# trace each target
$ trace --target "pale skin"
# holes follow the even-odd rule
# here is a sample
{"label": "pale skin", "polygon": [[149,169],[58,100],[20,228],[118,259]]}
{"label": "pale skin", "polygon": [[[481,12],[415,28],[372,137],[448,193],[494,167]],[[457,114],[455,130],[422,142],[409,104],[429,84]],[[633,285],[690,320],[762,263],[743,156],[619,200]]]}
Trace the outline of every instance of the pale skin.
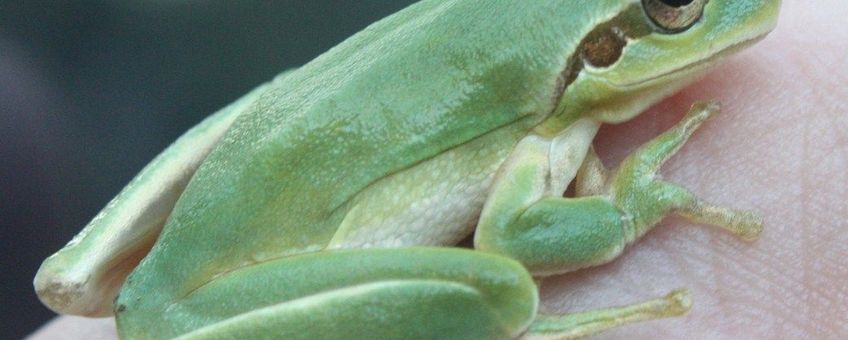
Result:
{"label": "pale skin", "polygon": [[[831,79],[835,85],[844,84],[844,72],[839,79],[840,65],[825,69],[820,63],[812,67],[798,61],[814,62],[804,56],[781,58],[777,52],[791,54],[790,47],[780,47],[786,42],[799,43],[788,36],[784,39],[772,38],[759,48],[736,58],[693,88],[667,101],[634,122],[603,131],[597,144],[599,152],[613,164],[636,145],[670,126],[695,99],[718,98],[724,102],[724,112],[705,126],[686,148],[663,169],[664,177],[687,186],[712,201],[759,209],[766,217],[767,230],[759,241],[749,246],[714,229],[689,227],[680,219],[671,219],[612,264],[547,280],[541,299],[552,309],[578,310],[631,302],[662,294],[670,288],[690,286],[697,304],[690,317],[629,327],[618,334],[663,335],[672,337],[693,334],[718,336],[747,334],[763,336],[780,334],[822,336],[846,331],[835,316],[829,323],[827,315],[837,315],[844,304],[844,287],[837,284],[847,274],[837,261],[844,252],[844,237],[833,232],[844,228],[845,205],[837,200],[845,194],[845,178],[839,178],[839,164],[818,160],[800,164],[797,157],[813,157],[818,152],[827,152],[827,159],[837,162],[840,145],[844,151],[844,116],[837,116],[846,109],[836,98],[844,98],[844,89],[837,88],[832,92],[810,94],[802,90],[820,87],[822,82],[803,83],[802,79]],[[805,240],[819,249],[818,256],[810,256],[814,270],[794,260],[809,249],[780,235],[797,234],[799,227],[810,230]],[[809,146],[794,152],[783,144],[787,140],[800,139],[810,134]],[[803,23],[808,34],[810,20],[790,20],[783,22],[775,35],[796,33],[785,26]],[[814,292],[812,300],[792,300],[792,295],[799,295],[805,290],[794,284],[802,281]],[[762,314],[777,320],[769,327],[745,327],[762,319]],[[844,59],[844,47],[831,56],[815,62],[837,63]],[[800,309],[807,320],[780,312],[791,307]],[[788,210],[786,206],[797,206],[800,197],[810,202],[809,208]],[[810,128],[797,130],[799,111]],[[814,50],[823,54],[823,46],[815,45],[805,49],[795,45],[796,51]],[[787,2],[789,14],[804,10]],[[616,137],[630,140],[641,137],[636,143],[615,142]],[[805,185],[774,185],[799,181]],[[757,284],[762,281],[773,282],[774,286]],[[792,86],[800,87],[798,91],[786,90]],[[797,270],[787,270],[786,266],[797,266]],[[815,220],[819,225],[812,225],[806,220]],[[758,134],[758,127],[769,127]],[[785,146],[776,152],[774,145]],[[783,299],[768,299],[775,294]],[[741,140],[733,136],[751,136]],[[827,176],[828,182],[816,180]],[[799,221],[789,225],[784,221]]]}

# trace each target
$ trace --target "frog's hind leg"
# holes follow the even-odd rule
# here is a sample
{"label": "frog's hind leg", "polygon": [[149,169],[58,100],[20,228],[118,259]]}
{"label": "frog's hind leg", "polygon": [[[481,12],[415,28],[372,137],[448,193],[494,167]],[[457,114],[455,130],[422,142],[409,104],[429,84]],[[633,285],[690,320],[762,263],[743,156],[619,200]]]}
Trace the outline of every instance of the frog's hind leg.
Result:
{"label": "frog's hind leg", "polygon": [[531,276],[519,263],[506,257],[459,248],[399,248],[395,249],[358,249],[323,251],[277,259],[244,267],[221,275],[201,286],[186,291],[184,296],[154,302],[148,295],[156,289],[141,281],[130,281],[116,302],[118,324],[122,335],[144,338],[219,339],[381,339],[385,338],[436,339],[501,339],[517,337],[533,321],[538,305],[538,293]]}
{"label": "frog's hind leg", "polygon": [[355,249],[324,251],[263,262],[226,273],[180,297],[165,299],[149,298],[151,288],[142,283],[131,281],[116,302],[118,324],[122,337],[204,339],[509,339],[519,338],[532,339],[584,336],[625,323],[685,313],[689,307],[688,292],[676,292],[666,297],[634,305],[563,315],[536,315],[539,303],[538,291],[528,271],[519,263],[506,257],[461,248],[399,248],[395,249]]}
{"label": "frog's hind leg", "polygon": [[719,226],[744,239],[754,239],[761,231],[761,219],[752,213],[734,210],[705,203],[680,186],[657,179],[656,174],[660,166],[678,150],[698,127],[712,114],[718,111],[718,104],[711,102],[695,104],[684,119],[672,128],[641,147],[623,161],[617,169],[608,173],[591,151],[587,157],[576,184],[577,194],[582,197],[566,198],[550,193],[551,162],[548,154],[553,152],[552,143],[540,137],[529,136],[518,145],[499,173],[480,219],[475,238],[475,246],[479,249],[503,254],[518,259],[537,275],[560,273],[608,262],[618,256],[627,244],[634,242],[668,214],[676,213],[696,221]]}
{"label": "frog's hind leg", "polygon": [[530,339],[583,336],[626,323],[685,313],[689,307],[688,293],[680,291],[663,298],[628,306],[560,315],[538,315],[538,291],[529,273],[521,264],[507,257],[460,248],[398,248],[394,249],[352,249],[316,252],[268,261],[228,272],[201,286],[186,292],[184,296],[164,299],[149,296],[155,289],[150,283],[130,281],[116,302],[117,320],[122,337],[200,339],[512,339],[519,337]]}

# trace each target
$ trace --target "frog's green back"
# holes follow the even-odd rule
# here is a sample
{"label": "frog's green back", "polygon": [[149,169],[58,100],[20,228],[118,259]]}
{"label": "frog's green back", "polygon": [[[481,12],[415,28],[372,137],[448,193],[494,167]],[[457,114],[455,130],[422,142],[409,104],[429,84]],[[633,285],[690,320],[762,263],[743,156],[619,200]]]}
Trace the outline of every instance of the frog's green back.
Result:
{"label": "frog's green back", "polygon": [[[553,109],[559,76],[582,35],[592,29],[593,20],[574,20],[569,18],[602,17],[630,1],[595,1],[585,6],[564,6],[555,2],[423,1],[372,25],[277,83],[241,116],[194,176],[174,210],[156,246],[137,271],[167,271],[171,275],[136,275],[138,280],[166,277],[180,287],[196,287],[218,273],[261,260],[322,248],[332,236],[346,211],[346,201],[371,183],[500,127],[515,123],[529,130]],[[192,244],[191,250],[179,245]]]}

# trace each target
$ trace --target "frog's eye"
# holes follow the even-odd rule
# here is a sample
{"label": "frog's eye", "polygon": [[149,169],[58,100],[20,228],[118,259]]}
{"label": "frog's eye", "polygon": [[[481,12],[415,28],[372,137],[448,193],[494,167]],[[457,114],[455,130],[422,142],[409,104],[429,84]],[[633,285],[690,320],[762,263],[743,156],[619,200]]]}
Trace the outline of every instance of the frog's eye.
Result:
{"label": "frog's eye", "polygon": [[643,7],[646,13],[656,25],[670,32],[679,32],[688,29],[702,17],[704,7],[708,0],[642,0]]}

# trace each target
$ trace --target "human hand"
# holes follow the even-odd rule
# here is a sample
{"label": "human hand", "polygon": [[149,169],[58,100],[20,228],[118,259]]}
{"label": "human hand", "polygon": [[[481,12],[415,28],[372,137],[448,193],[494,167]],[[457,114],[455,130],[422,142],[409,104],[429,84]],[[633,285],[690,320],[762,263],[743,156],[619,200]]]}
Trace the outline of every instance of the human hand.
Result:
{"label": "human hand", "polygon": [[748,244],[714,227],[695,225],[678,218],[669,218],[611,264],[549,279],[543,284],[542,299],[549,310],[560,312],[584,310],[631,303],[663,295],[675,288],[688,286],[693,296],[693,308],[687,317],[628,325],[602,334],[598,338],[608,339],[753,338],[847,338],[848,330],[848,265],[843,261],[848,254],[848,80],[848,29],[839,26],[848,14],[848,3],[838,0],[810,2],[787,0],[783,5],[778,27],[766,40],[719,66],[706,78],[626,124],[605,127],[594,145],[610,167],[639,145],[677,122],[695,100],[719,99],[724,109],[702,127],[661,172],[665,179],[683,185],[702,198],[720,205],[755,210],[766,219],[760,239]]}

